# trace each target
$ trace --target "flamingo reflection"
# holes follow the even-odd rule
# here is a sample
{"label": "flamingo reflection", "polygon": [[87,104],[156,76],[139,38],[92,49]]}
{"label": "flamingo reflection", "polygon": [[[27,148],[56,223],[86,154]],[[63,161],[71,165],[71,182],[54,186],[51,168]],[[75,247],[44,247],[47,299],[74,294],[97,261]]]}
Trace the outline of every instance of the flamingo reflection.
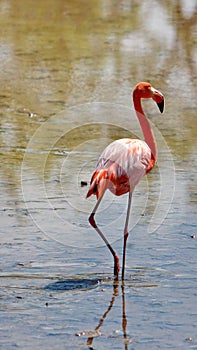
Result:
{"label": "flamingo reflection", "polygon": [[[115,302],[116,298],[119,294],[119,281],[115,277],[113,284],[113,292],[111,300],[107,309],[101,317],[98,324],[95,329],[95,335],[91,336],[88,337],[87,341],[87,345],[88,345],[90,350],[94,350],[92,346],[94,338],[100,335],[99,330],[100,328],[103,324],[108,314],[112,308]],[[128,350],[128,346],[130,342],[130,338],[127,334],[127,326],[126,307],[125,296],[124,287],[124,283],[123,281],[121,285],[122,303],[122,329],[124,342],[124,346],[125,350]]]}

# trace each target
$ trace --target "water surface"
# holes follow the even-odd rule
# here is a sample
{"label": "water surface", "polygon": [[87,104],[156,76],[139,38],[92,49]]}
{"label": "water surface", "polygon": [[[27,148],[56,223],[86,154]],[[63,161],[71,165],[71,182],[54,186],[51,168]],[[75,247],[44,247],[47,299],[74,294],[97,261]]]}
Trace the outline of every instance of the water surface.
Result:
{"label": "water surface", "polygon": [[[196,264],[196,177],[197,169],[196,146],[196,95],[197,91],[196,74],[197,70],[196,23],[196,1],[155,1],[150,3],[146,1],[74,1],[70,2],[43,0],[36,4],[32,1],[3,0],[0,4],[1,31],[0,38],[0,138],[1,166],[0,170],[1,216],[1,253],[0,258],[1,334],[0,341],[2,349],[91,349],[197,349]],[[122,137],[143,137],[134,113],[131,97],[132,90],[137,81],[148,80],[165,95],[165,112],[162,116],[153,102],[144,100],[143,107],[150,119],[158,143],[158,162],[152,172],[141,181],[134,194],[127,254],[126,278],[124,288],[113,281],[113,262],[109,253],[88,223],[88,216],[95,203],[95,198],[85,199],[87,186],[81,187],[81,181],[89,182],[99,154],[109,142]],[[126,210],[127,196],[118,198],[107,193],[97,215],[97,221],[121,257],[122,235]]]}

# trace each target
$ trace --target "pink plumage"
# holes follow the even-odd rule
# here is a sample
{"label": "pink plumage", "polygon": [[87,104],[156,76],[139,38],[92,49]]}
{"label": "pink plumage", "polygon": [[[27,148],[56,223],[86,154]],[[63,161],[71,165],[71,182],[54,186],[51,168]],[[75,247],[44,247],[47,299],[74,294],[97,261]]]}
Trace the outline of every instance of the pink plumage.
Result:
{"label": "pink plumage", "polygon": [[126,244],[128,236],[128,225],[131,206],[131,201],[133,190],[143,176],[149,172],[153,167],[156,161],[157,155],[157,150],[155,138],[149,122],[144,113],[141,104],[141,98],[152,98],[157,104],[162,114],[164,106],[164,99],[162,94],[157,90],[152,87],[150,83],[142,82],[136,85],[133,92],[133,98],[134,106],[144,137],[145,142],[137,139],[129,139],[127,138],[114,141],[105,148],[99,159],[91,180],[90,187],[86,197],[90,197],[93,193],[97,198],[97,202],[89,218],[90,223],[98,233],[108,247],[114,258],[114,274],[117,279],[120,270],[119,258],[114,250],[96,223],[94,217],[105,191],[108,189],[114,194],[119,196],[128,192],[129,196],[127,212],[124,231],[123,258],[122,269],[122,281],[124,279],[126,248]]}
{"label": "pink plumage", "polygon": [[106,147],[99,159],[94,173],[91,180],[90,188],[87,194],[87,198],[94,193],[98,200],[104,193],[108,189],[115,195],[119,196],[133,190],[140,180],[147,172],[151,170],[154,164],[154,158],[148,145],[143,141],[136,139],[120,139],[113,142]]}

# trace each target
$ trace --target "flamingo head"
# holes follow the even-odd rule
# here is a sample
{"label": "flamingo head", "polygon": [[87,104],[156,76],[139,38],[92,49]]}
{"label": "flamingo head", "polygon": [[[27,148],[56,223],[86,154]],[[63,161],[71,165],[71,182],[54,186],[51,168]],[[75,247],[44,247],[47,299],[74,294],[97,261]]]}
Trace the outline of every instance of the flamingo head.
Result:
{"label": "flamingo head", "polygon": [[162,93],[154,88],[153,88],[151,84],[147,82],[141,82],[137,84],[134,90],[134,93],[138,93],[136,94],[141,98],[151,98],[156,102],[161,113],[163,112],[164,108],[164,97]]}

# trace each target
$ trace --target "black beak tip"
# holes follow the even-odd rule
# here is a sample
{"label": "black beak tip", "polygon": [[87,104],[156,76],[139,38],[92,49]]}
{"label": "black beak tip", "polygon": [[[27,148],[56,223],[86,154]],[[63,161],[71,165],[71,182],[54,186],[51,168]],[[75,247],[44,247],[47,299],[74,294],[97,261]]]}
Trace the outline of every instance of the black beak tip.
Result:
{"label": "black beak tip", "polygon": [[164,98],[161,102],[157,103],[159,109],[161,113],[163,113],[164,107]]}

